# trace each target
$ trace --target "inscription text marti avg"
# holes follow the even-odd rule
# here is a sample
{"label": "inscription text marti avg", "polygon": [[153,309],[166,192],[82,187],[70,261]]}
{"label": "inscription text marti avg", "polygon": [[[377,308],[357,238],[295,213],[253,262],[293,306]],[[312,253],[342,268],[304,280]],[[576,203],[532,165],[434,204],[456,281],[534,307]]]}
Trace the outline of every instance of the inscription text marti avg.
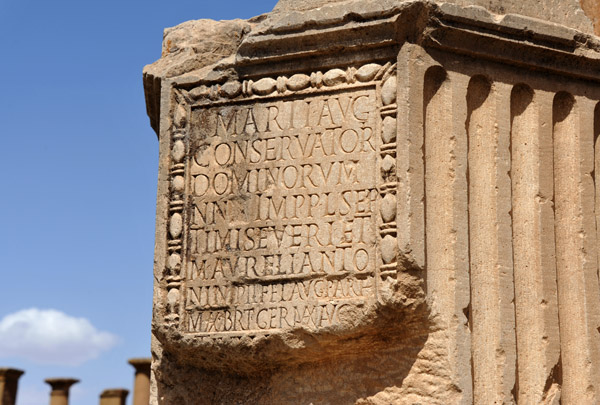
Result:
{"label": "inscription text marti avg", "polygon": [[379,194],[377,189],[380,122],[375,87],[362,87],[290,97],[277,97],[217,103],[192,108],[192,134],[189,150],[187,187],[188,191],[186,235],[187,245],[184,263],[185,303],[184,332],[204,335],[266,333],[281,329],[302,327],[314,330],[334,326],[344,314],[377,298],[377,237],[376,208]]}

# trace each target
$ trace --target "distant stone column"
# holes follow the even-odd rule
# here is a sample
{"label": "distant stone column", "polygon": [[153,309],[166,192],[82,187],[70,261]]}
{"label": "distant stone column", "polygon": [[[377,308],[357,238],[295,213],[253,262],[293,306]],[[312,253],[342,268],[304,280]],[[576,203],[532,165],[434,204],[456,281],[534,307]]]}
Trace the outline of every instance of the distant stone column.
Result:
{"label": "distant stone column", "polygon": [[125,389],[107,389],[101,393],[100,398],[100,405],[125,405],[127,396],[129,391]]}
{"label": "distant stone column", "polygon": [[81,380],[69,378],[49,378],[44,381],[51,386],[52,390],[50,394],[50,405],[69,405],[69,391],[71,386],[79,382]]}
{"label": "distant stone column", "polygon": [[135,369],[135,373],[133,395],[133,405],[149,405],[150,389],[150,376],[151,358],[133,358],[128,361]]}
{"label": "distant stone column", "polygon": [[0,368],[0,405],[13,405],[16,403],[16,399],[18,386],[18,381],[21,375],[24,374],[24,371],[16,369],[6,368]]}

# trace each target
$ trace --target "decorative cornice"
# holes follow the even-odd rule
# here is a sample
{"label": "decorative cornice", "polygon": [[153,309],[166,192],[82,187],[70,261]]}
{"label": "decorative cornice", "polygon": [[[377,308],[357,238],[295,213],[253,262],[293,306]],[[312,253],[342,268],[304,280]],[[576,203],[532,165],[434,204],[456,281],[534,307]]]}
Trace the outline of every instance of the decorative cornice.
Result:
{"label": "decorative cornice", "polygon": [[597,37],[554,23],[514,14],[498,16],[481,7],[463,7],[448,3],[437,4],[425,1],[407,2],[401,8],[383,4],[379,15],[368,11],[363,14],[348,13],[320,21],[312,21],[303,25],[299,22],[275,21],[276,26],[262,33],[251,35],[240,45],[236,62],[240,71],[250,75],[256,71],[267,71],[274,67],[265,65],[277,62],[283,65],[288,60],[312,57],[331,59],[333,54],[339,58],[362,58],[362,53],[374,47],[396,49],[407,41],[430,47],[502,61],[506,63],[545,69],[564,74],[600,80],[600,74],[595,66],[600,65],[600,41]]}
{"label": "decorative cornice", "polygon": [[435,8],[428,21],[427,27],[420,35],[419,44],[426,48],[434,48],[454,53],[470,55],[477,58],[497,61],[530,69],[543,70],[553,73],[600,81],[600,40],[596,37],[556,24],[517,15],[507,15],[498,20],[485,9],[478,7],[465,8],[447,3]]}
{"label": "decorative cornice", "polygon": [[[272,25],[259,28],[244,39],[238,49],[235,60],[223,61],[211,71],[198,76],[187,74],[166,80],[155,73],[145,75],[144,80],[148,110],[154,129],[158,128],[159,103],[162,86],[173,86],[190,88],[202,85],[192,97],[213,100],[223,97],[236,97],[243,93],[259,94],[287,89],[315,82],[318,78],[300,79],[296,74],[301,63],[305,70],[307,64],[319,70],[330,71],[337,66],[379,63],[394,59],[405,42],[416,43],[424,47],[496,61],[510,65],[592,80],[600,82],[600,41],[597,37],[553,23],[513,14],[497,16],[480,7],[463,7],[447,3],[439,5],[429,1],[421,0],[401,3],[386,0],[379,4],[378,10],[354,11],[338,7],[334,13],[318,19],[294,16],[275,16],[267,22]],[[230,83],[214,81],[216,77],[229,77]],[[342,73],[335,71],[333,80],[338,80]],[[278,83],[279,77],[286,77],[286,83]],[[270,76],[275,81],[262,79]],[[219,86],[215,93],[214,85]]]}

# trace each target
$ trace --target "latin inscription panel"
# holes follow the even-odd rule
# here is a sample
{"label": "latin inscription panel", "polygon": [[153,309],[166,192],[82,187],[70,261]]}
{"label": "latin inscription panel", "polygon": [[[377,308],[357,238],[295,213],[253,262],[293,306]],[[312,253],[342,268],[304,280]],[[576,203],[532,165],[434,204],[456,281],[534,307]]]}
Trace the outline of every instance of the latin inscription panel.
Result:
{"label": "latin inscription panel", "polygon": [[307,328],[312,330],[334,327],[349,316],[353,307],[362,306],[377,299],[377,215],[381,119],[374,85],[340,91],[313,93],[300,97],[276,97],[215,104],[192,108],[191,135],[187,167],[184,272],[185,312],[183,322],[184,332],[202,335],[265,333],[283,329]]}

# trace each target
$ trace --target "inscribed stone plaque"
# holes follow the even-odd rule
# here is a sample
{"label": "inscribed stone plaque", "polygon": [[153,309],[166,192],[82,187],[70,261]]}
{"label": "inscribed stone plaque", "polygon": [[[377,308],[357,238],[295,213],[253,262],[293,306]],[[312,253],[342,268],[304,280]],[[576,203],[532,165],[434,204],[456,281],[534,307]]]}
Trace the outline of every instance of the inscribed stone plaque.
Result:
{"label": "inscribed stone plaque", "polygon": [[187,203],[190,220],[187,230],[187,247],[185,287],[186,300],[184,328],[188,333],[228,333],[235,334],[301,327],[312,329],[337,325],[340,312],[348,305],[359,305],[376,299],[376,241],[377,163],[380,123],[374,87],[357,87],[343,91],[324,92],[306,97],[277,97],[259,101],[227,103],[195,108],[192,114],[192,157],[189,161],[189,198]]}
{"label": "inscribed stone plaque", "polygon": [[208,87],[175,90],[171,154],[171,191],[166,287],[166,306],[165,321],[185,336],[209,339],[273,334],[280,331],[303,330],[313,333],[354,331],[358,320],[373,312],[390,286],[389,276],[397,271],[396,252],[395,194],[397,186],[395,175],[395,67],[390,65],[369,64],[359,69],[333,69],[325,73],[302,74]]}

